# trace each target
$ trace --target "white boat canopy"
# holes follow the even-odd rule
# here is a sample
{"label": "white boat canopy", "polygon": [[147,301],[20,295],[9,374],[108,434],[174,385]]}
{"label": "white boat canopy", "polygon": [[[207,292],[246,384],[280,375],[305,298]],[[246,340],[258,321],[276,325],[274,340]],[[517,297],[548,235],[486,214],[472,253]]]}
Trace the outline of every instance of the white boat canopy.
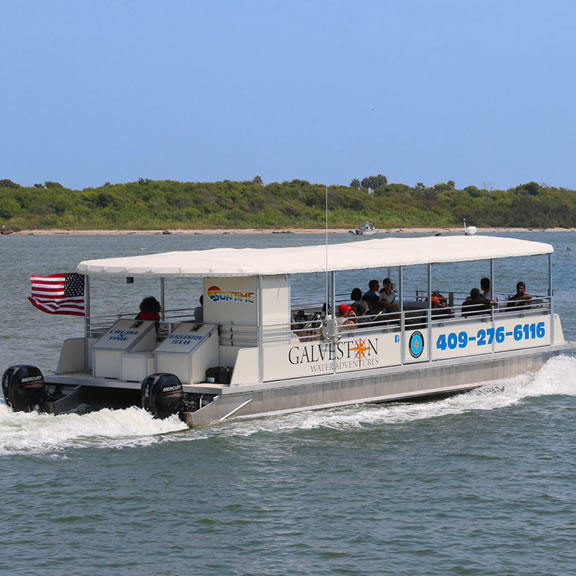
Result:
{"label": "white boat canopy", "polygon": [[136,256],[82,261],[77,268],[77,272],[88,276],[103,275],[164,277],[171,276],[204,277],[237,277],[260,276],[362,269],[495,259],[550,254],[554,248],[549,244],[518,239],[489,236],[466,236],[462,235],[407,238],[389,238],[336,244],[271,248],[227,248],[191,251],[179,251]]}

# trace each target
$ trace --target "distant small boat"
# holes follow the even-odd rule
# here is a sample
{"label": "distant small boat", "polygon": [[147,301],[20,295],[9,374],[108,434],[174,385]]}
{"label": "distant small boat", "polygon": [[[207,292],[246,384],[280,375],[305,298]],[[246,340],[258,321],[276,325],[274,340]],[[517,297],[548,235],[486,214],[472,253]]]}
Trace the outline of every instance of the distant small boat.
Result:
{"label": "distant small boat", "polygon": [[14,230],[5,228],[5,225],[1,225],[3,226],[0,229],[0,234],[5,235],[13,234],[14,232]]}
{"label": "distant small boat", "polygon": [[466,219],[463,219],[464,229],[465,236],[466,235],[475,235],[477,231],[477,230],[476,226],[467,226],[466,223]]}
{"label": "distant small boat", "polygon": [[356,235],[372,235],[378,233],[378,229],[375,228],[374,225],[369,222],[364,222],[360,227],[354,230],[350,230],[349,233]]}

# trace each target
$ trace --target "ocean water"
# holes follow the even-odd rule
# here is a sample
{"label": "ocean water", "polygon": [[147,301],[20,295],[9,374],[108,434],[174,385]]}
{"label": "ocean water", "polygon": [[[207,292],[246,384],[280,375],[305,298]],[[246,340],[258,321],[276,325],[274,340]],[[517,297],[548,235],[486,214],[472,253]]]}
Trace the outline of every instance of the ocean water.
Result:
{"label": "ocean water", "polygon": [[[576,492],[574,485],[576,425],[576,357],[562,356],[550,360],[540,371],[439,401],[352,407],[235,422],[189,431],[176,417],[159,422],[138,408],[78,415],[15,414],[0,402],[0,521],[2,532],[1,574],[156,575],[363,575],[367,574],[518,575],[572,575],[576,559]],[[178,249],[324,242],[324,237],[295,235],[151,236],[132,235],[123,237],[11,236],[0,238],[4,327],[0,334],[0,369],[19,362],[33,362],[46,371],[55,366],[62,338],[83,332],[81,319],[43,315],[27,303],[30,275],[72,270],[81,259]],[[532,233],[518,236],[553,243],[558,311],[562,316],[566,338],[576,339],[575,233]],[[106,307],[135,307],[143,295],[157,291],[155,283],[102,287]],[[535,288],[541,281],[538,271],[522,260],[496,271],[503,293],[521,278]],[[171,303],[194,305],[199,289],[177,282],[171,288]],[[450,278],[450,288],[465,288],[471,277],[468,270],[457,268],[439,277]],[[305,294],[321,289],[323,278],[296,279],[294,290]],[[358,275],[343,281],[345,285],[359,282]]]}

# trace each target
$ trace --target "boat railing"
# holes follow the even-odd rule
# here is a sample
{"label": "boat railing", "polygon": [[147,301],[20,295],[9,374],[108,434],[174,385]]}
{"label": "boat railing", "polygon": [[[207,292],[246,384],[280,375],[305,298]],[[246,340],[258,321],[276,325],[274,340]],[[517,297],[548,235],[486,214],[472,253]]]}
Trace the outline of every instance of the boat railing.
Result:
{"label": "boat railing", "polygon": [[[338,325],[338,332],[343,335],[351,331],[366,334],[399,331],[403,325],[405,330],[422,329],[428,326],[429,320],[432,326],[437,325],[457,324],[478,319],[488,321],[493,318],[545,314],[550,314],[552,297],[546,296],[534,296],[531,300],[523,301],[522,305],[512,306],[510,301],[499,301],[498,305],[489,309],[471,309],[463,306],[463,302],[450,305],[449,299],[446,306],[430,308],[426,298],[418,300],[405,300],[401,309],[358,317]],[[262,329],[262,340],[264,344],[317,341],[328,337],[325,333],[326,315],[321,304],[308,303],[306,306],[292,312],[292,319],[290,324],[265,325]],[[260,336],[257,325],[245,323],[219,323],[220,342],[221,346],[246,347],[257,347]],[[164,312],[163,317],[158,326],[158,339],[161,340],[169,335],[181,322],[194,321],[194,309],[172,309]],[[106,333],[120,318],[135,318],[136,313],[129,312],[112,315],[93,316],[89,319],[87,334],[88,338],[98,338]]]}
{"label": "boat railing", "polygon": [[[353,318],[338,326],[338,331],[342,336],[351,331],[364,334],[400,331],[402,326],[407,330],[423,329],[429,325],[429,319],[432,326],[466,323],[470,321],[489,321],[514,317],[546,314],[550,314],[552,298],[547,296],[533,296],[532,300],[523,301],[522,305],[515,306],[509,301],[502,301],[492,308],[475,309],[463,306],[464,298],[462,303],[430,308],[426,299],[405,301],[401,311],[397,310]],[[309,313],[301,309],[293,313],[292,321],[289,327],[285,324],[274,326],[267,326],[264,332],[264,343],[284,343],[288,340],[298,342],[318,341],[326,338],[323,328],[325,326],[326,316],[319,306],[309,306]]]}
{"label": "boat railing", "polygon": [[509,302],[500,302],[492,307],[467,307],[463,303],[452,306],[428,308],[427,303],[419,309],[415,308],[403,310],[406,329],[422,329],[428,325],[428,313],[430,309],[431,325],[461,324],[471,320],[477,320],[490,321],[494,316],[494,319],[502,319],[512,317],[521,317],[533,315],[549,314],[551,309],[551,297],[537,297],[518,306],[511,306]]}
{"label": "boat railing", "polygon": [[245,348],[258,346],[258,330],[256,326],[252,324],[240,323],[224,323],[219,324],[220,346],[227,346]]}
{"label": "boat railing", "polygon": [[[86,335],[90,338],[98,338],[105,334],[118,320],[125,319],[136,319],[138,312],[130,311],[132,312],[120,312],[116,314],[92,316],[87,319],[87,328]],[[187,321],[194,321],[194,309],[171,309],[164,312],[158,326],[158,334],[161,338],[167,336],[180,324]]]}
{"label": "boat railing", "polygon": [[[445,299],[448,307],[460,306],[470,296],[469,292],[451,291],[447,292],[434,290],[432,292],[433,295],[438,293],[446,295]],[[511,294],[499,293],[496,294],[497,308],[500,309],[507,308],[509,303],[513,302]],[[550,296],[533,295],[530,301],[534,308],[541,306],[550,300]],[[428,303],[428,292],[423,290],[416,290],[415,295],[415,301]]]}

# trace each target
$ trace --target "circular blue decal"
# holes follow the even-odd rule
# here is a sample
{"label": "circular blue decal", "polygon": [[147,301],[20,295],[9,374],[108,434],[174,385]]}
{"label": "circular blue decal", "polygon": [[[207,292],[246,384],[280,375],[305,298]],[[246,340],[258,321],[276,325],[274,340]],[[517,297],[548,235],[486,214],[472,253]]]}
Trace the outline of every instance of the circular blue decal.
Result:
{"label": "circular blue decal", "polygon": [[424,348],[424,339],[422,333],[416,330],[411,336],[409,342],[409,350],[412,357],[417,358],[421,356],[423,352]]}

